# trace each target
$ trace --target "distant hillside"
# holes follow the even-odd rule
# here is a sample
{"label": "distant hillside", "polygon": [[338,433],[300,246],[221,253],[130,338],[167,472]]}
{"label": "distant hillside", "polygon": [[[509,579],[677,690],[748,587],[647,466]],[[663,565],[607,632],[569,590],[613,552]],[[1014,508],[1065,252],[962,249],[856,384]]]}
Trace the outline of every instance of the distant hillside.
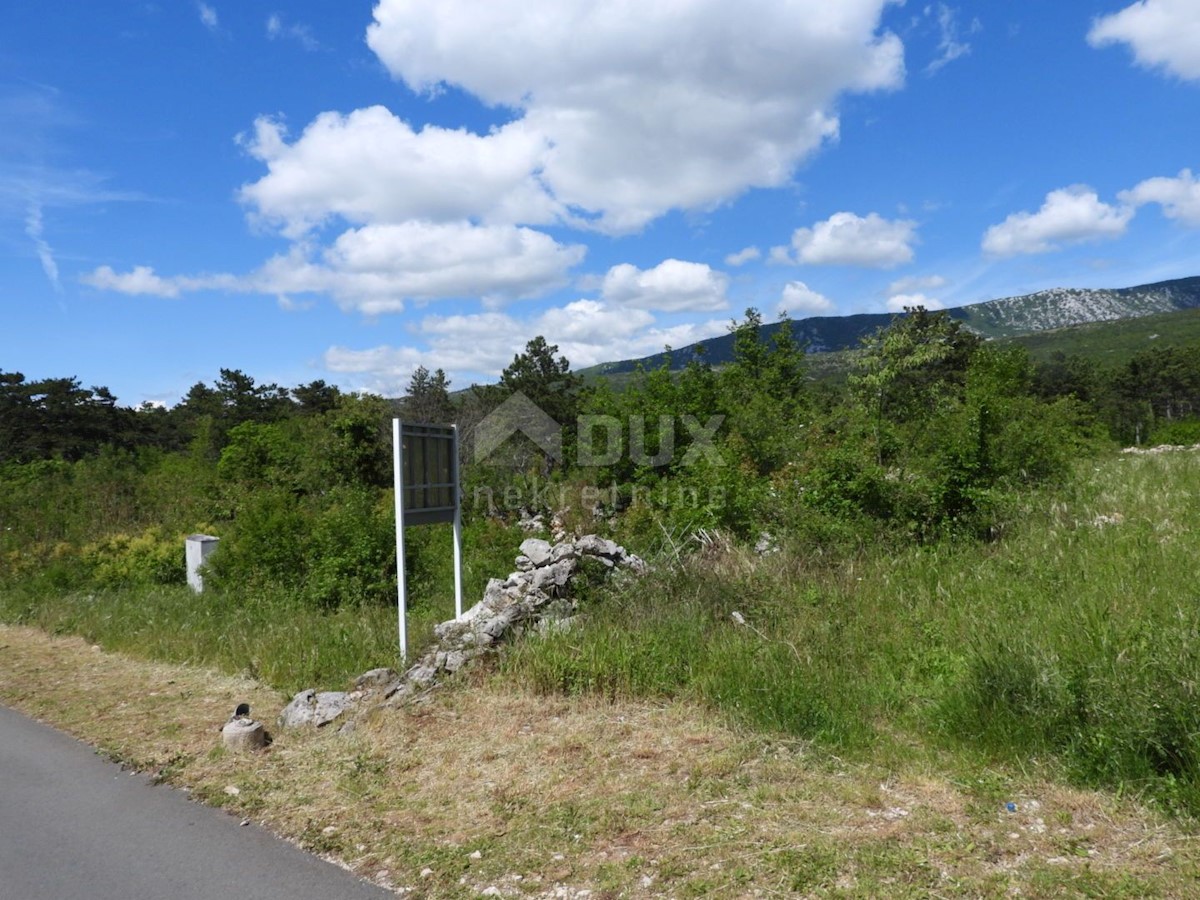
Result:
{"label": "distant hillside", "polygon": [[[949,314],[964,321],[966,327],[988,338],[1014,338],[1105,322],[1121,321],[1200,308],[1200,276],[1116,289],[1083,289],[1057,288],[1022,296],[993,300],[948,310]],[[813,317],[791,322],[794,338],[812,354],[836,353],[856,347],[862,338],[889,324],[895,315],[888,313],[829,317]],[[638,367],[657,368],[668,362],[672,369],[681,368],[698,356],[717,366],[732,360],[733,335],[723,335],[688,346],[642,358],[605,363],[582,371],[586,375],[618,375],[635,371]],[[762,326],[761,333],[767,338],[781,326],[780,322]],[[1111,342],[1117,334],[1096,339]],[[1050,344],[1059,339],[1047,337]]]}
{"label": "distant hillside", "polygon": [[1200,343],[1200,308],[1113,321],[1084,324],[1001,339],[1025,347],[1035,360],[1046,361],[1059,352],[1088,358],[1107,366],[1124,364],[1138,353],[1153,347],[1165,347]]}
{"label": "distant hillside", "polygon": [[1054,329],[1099,322],[1127,319],[1200,307],[1200,276],[1140,286],[1116,289],[1079,289],[1057,288],[1022,296],[995,300],[963,307],[955,312],[962,312],[969,328],[987,337],[1003,337],[1023,335]]}
{"label": "distant hillside", "polygon": [[[815,317],[791,322],[795,340],[811,354],[826,353],[856,346],[862,338],[889,324],[894,314],[861,314],[841,317]],[[733,357],[733,334],[726,334],[677,349],[642,358],[600,364],[580,372],[585,375],[617,375],[635,371],[640,366],[649,369],[659,368],[667,361],[672,369],[683,369],[693,358],[701,358],[716,366],[730,362]],[[762,325],[759,333],[768,338],[780,327],[781,323]]]}

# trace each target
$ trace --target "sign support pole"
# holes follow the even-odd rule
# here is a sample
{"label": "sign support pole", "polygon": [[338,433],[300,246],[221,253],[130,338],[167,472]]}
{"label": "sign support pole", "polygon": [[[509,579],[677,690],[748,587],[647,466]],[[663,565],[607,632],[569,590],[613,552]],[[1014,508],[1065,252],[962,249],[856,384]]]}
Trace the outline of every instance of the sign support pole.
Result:
{"label": "sign support pole", "polygon": [[461,487],[459,483],[459,433],[457,425],[406,423],[393,417],[393,472],[395,504],[399,642],[401,658],[407,660],[407,585],[405,559],[404,528],[409,525],[452,523],[455,590],[455,619],[462,619],[462,546]]}
{"label": "sign support pole", "polygon": [[[455,619],[461,619],[463,614],[462,589],[462,533],[461,510],[461,496],[454,496],[455,509],[453,524],[453,545],[455,588]],[[460,491],[459,470],[459,435],[457,423],[453,427],[452,454],[452,479],[456,493]]]}
{"label": "sign support pole", "polygon": [[[393,418],[393,464],[396,528],[396,551],[397,557],[399,641],[401,659],[407,661],[406,604],[407,600],[406,587],[404,534],[404,511],[402,470],[403,462],[403,451],[400,418]],[[455,548],[457,553],[458,547],[456,542]]]}

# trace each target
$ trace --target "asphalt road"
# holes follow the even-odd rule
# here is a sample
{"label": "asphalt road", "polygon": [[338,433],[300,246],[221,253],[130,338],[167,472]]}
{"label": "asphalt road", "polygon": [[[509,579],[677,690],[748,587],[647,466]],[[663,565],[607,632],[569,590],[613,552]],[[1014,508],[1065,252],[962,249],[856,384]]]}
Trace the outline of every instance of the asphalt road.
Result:
{"label": "asphalt road", "polygon": [[0,900],[311,900],[373,900],[394,896],[277,838],[255,825],[243,826],[230,814],[192,802],[182,792],[150,783],[100,758],[86,745],[0,705]]}

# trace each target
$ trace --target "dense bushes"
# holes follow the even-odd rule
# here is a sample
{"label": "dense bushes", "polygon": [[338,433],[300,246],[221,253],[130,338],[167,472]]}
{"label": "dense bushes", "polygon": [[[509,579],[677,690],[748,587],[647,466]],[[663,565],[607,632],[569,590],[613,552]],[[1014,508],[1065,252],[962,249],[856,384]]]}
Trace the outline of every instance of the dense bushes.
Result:
{"label": "dense bushes", "polygon": [[[0,467],[0,609],[5,618],[39,623],[52,629],[81,630],[114,646],[160,648],[168,656],[183,646],[200,658],[239,662],[234,667],[264,673],[289,684],[298,671],[328,673],[338,659],[360,666],[368,652],[360,634],[351,648],[321,638],[315,624],[325,619],[335,632],[347,616],[385,624],[368,646],[393,650],[366,663],[390,662],[394,651],[396,584],[390,481],[390,403],[377,397],[315,397],[290,416],[279,416],[279,394],[273,392],[256,407],[266,419],[226,420],[217,435],[210,412],[194,417],[191,439],[178,451],[106,449],[75,461],[46,460]],[[439,535],[444,553],[416,551],[408,555],[415,613],[414,644],[426,639],[427,622],[445,619],[453,610],[448,535]],[[184,538],[194,531],[221,537],[202,598],[176,586],[184,582]],[[309,644],[268,663],[263,648],[286,648],[285,633],[297,615],[312,619],[314,630],[304,629]],[[223,622],[231,629],[252,620],[260,632],[209,650],[197,649],[204,641],[216,641]],[[496,568],[493,554],[468,570],[469,589],[481,591],[480,567]],[[140,603],[156,614],[137,624],[133,612]],[[508,536],[504,555],[511,557],[515,540]]]}
{"label": "dense bushes", "polygon": [[[1138,372],[1156,393],[1143,401],[1128,381],[1119,406],[1085,366],[1036,369],[1022,352],[980,343],[945,315],[918,311],[865,342],[847,385],[814,385],[787,331],[763,342],[754,311],[734,327],[734,362],[716,371],[696,359],[684,372],[640,372],[624,390],[580,386],[552,345],[532,341],[501,382],[539,399],[569,425],[563,459],[548,459],[530,442],[476,465],[469,444],[476,425],[506,396],[504,387],[450,397],[444,375],[416,377],[406,416],[457,418],[464,436],[467,602],[512,565],[520,514],[557,512],[571,529],[605,531],[659,564],[637,587],[596,590],[576,627],[517,644],[503,664],[508,672],[545,691],[695,698],[757,726],[856,747],[912,732],[1005,757],[1053,757],[1082,780],[1142,786],[1182,808],[1197,809],[1200,756],[1194,687],[1200,680],[1191,546],[1173,536],[1200,526],[1185,499],[1200,477],[1188,459],[1111,460],[1091,479],[1108,428],[1144,401],[1155,436],[1189,438],[1187,355],[1143,364]],[[388,401],[310,385],[288,392],[225,369],[215,387],[197,386],[169,416],[172,439],[0,466],[0,615],[167,657],[214,662],[293,686],[303,678],[340,678],[392,660],[395,588]],[[417,642],[453,608],[449,528],[410,529],[407,568]],[[183,537],[194,530],[221,537],[203,598],[181,587]]]}
{"label": "dense bushes", "polygon": [[[473,427],[510,388],[524,391],[569,424],[565,459],[549,460],[530,444],[487,465],[465,465],[468,526],[478,531],[496,516],[509,522],[525,512],[562,513],[577,527],[609,529],[642,553],[677,549],[695,534],[720,530],[753,542],[763,532],[800,535],[815,547],[842,548],[958,535],[995,537],[1024,490],[1063,479],[1072,459],[1096,444],[1086,412],[1075,397],[1041,397],[1032,367],[1022,352],[985,346],[945,315],[916,311],[865,342],[848,390],[814,392],[803,354],[784,327],[764,342],[756,311],[734,326],[734,361],[717,372],[696,359],[681,373],[645,371],[619,392],[602,385],[582,390],[555,348],[535,339],[506,372],[499,386],[451,400],[443,373],[417,372],[408,404],[413,415],[458,415],[468,444]],[[284,589],[314,609],[390,601],[395,585],[391,529],[389,401],[342,394],[317,382],[288,391],[224,369],[213,387],[197,384],[169,415],[177,448],[106,449],[76,461],[53,459],[6,466],[0,516],[8,524],[0,545],[12,574],[38,560],[55,570],[57,585],[162,584],[185,534],[204,529],[223,538],[210,583],[224,591]],[[439,592],[449,569],[419,549],[431,539],[416,531],[412,584]]]}
{"label": "dense bushes", "polygon": [[161,527],[152,527],[137,535],[114,534],[83,547],[80,552],[81,560],[89,572],[91,580],[98,586],[104,588],[150,585],[179,584],[184,582],[184,549],[181,541]]}
{"label": "dense bushes", "polygon": [[1097,466],[1089,461],[1069,501],[1059,492],[1025,497],[1021,526],[999,543],[958,542],[869,548],[869,552],[820,553],[805,537],[785,536],[778,551],[759,558],[744,547],[712,538],[672,565],[666,563],[634,589],[618,589],[588,609],[580,625],[517,645],[505,660],[507,673],[542,691],[649,697],[687,696],[758,726],[835,743],[845,750],[918,737],[950,750],[1024,764],[1038,760],[1081,782],[1141,792],[1189,814],[1200,814],[1200,614],[1194,586],[1195,547],[1188,538],[1200,525],[1193,497],[1200,488],[1200,460],[1181,454],[1112,457]]}
{"label": "dense bushes", "polygon": [[[865,343],[847,393],[818,396],[805,373],[804,356],[781,328],[768,344],[760,340],[759,319],[752,309],[735,330],[734,361],[717,373],[695,362],[676,377],[664,370],[640,373],[621,394],[602,388],[587,396],[583,411],[605,423],[630,423],[620,459],[589,471],[601,486],[614,485],[649,509],[627,512],[622,527],[678,533],[717,527],[752,540],[761,532],[811,525],[811,535],[858,530],[860,543],[915,537],[926,542],[950,534],[993,536],[1001,529],[1015,498],[1031,486],[1062,482],[1075,458],[1103,444],[1084,405],[1074,398],[1043,399],[1035,393],[1034,368],[1023,351],[986,346],[947,316],[918,310]],[[710,442],[698,447],[693,442],[700,423],[720,422]],[[640,455],[629,448],[645,431],[655,435]],[[658,453],[669,441],[674,453]],[[673,433],[656,423],[675,423]]]}

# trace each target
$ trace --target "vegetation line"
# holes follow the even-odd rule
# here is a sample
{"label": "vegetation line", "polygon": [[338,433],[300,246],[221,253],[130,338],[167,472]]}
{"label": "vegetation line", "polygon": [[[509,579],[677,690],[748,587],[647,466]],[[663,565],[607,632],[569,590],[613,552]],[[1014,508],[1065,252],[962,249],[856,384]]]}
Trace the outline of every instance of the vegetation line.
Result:
{"label": "vegetation line", "polygon": [[[1200,680],[1200,613],[1192,588],[1200,467],[1194,454],[1115,454],[1119,445],[1200,442],[1200,343],[1161,347],[1109,368],[1066,354],[1037,365],[1022,348],[982,341],[946,314],[916,310],[863,340],[845,382],[816,381],[787,329],[766,340],[753,310],[731,329],[732,360],[718,370],[695,360],[682,372],[642,371],[619,391],[602,381],[585,387],[552,345],[533,339],[495,385],[451,395],[444,374],[417,370],[404,401],[344,394],[317,381],[288,391],[229,369],[169,410],[122,410],[100,388],[87,392],[69,379],[29,383],[16,374],[0,376],[0,620],[83,637],[111,649],[254,676],[283,691],[342,684],[367,668],[396,664],[389,417],[458,422],[464,435],[465,591],[470,599],[511,568],[515,548],[529,531],[600,532],[657,564],[646,579],[610,585],[584,571],[562,603],[570,624],[516,641],[497,663],[505,678],[547,696],[685,700],[764,733],[813,741],[848,759],[877,761],[894,754],[946,753],[991,764],[1050,766],[1062,780],[1146,796],[1185,819],[1200,811],[1200,722],[1194,687]],[[449,529],[412,529],[407,562],[416,644],[453,611]],[[474,458],[476,430],[518,392],[561,426],[561,442],[541,443],[518,434],[484,459]],[[221,537],[200,598],[183,586],[183,536],[197,530]]]}

